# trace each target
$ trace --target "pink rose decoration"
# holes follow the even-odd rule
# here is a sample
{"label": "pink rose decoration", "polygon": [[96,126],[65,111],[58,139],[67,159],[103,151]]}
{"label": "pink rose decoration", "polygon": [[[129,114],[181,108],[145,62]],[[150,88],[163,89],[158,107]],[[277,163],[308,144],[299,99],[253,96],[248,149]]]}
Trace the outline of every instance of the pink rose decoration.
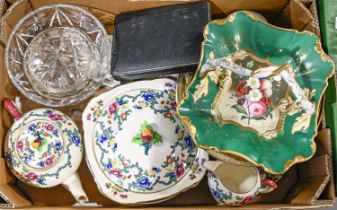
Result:
{"label": "pink rose decoration", "polygon": [[56,121],[63,120],[62,116],[55,114],[49,114],[48,116],[51,120]]}
{"label": "pink rose decoration", "polygon": [[176,102],[173,102],[171,105],[172,109],[176,109],[176,104],[177,106]]}
{"label": "pink rose decoration", "polygon": [[179,177],[183,175],[185,170],[182,164],[181,164],[177,167],[176,172],[176,176]]}
{"label": "pink rose decoration", "polygon": [[242,201],[242,203],[246,203],[251,202],[254,198],[255,197],[248,195],[250,196],[246,196]]}
{"label": "pink rose decoration", "polygon": [[253,102],[248,105],[248,110],[251,117],[258,116],[262,116],[264,115],[266,111],[266,107],[264,103],[259,101],[257,102]]}
{"label": "pink rose decoration", "polygon": [[27,174],[26,177],[27,178],[31,180],[34,180],[38,178],[38,177],[35,173],[31,172]]}
{"label": "pink rose decoration", "polygon": [[109,114],[111,115],[115,113],[117,108],[117,104],[115,102],[111,104],[110,104],[108,108]]}
{"label": "pink rose decoration", "polygon": [[18,141],[17,146],[18,149],[22,150],[24,145],[22,141]]}
{"label": "pink rose decoration", "polygon": [[49,124],[48,123],[45,127],[46,130],[51,131],[54,129],[53,125]]}
{"label": "pink rose decoration", "polygon": [[45,162],[46,162],[47,165],[49,165],[53,164],[53,158],[49,157],[51,158],[47,158]]}
{"label": "pink rose decoration", "polygon": [[118,178],[122,178],[123,176],[121,172],[117,170],[112,169],[112,170],[109,171],[109,174],[112,175],[116,176]]}

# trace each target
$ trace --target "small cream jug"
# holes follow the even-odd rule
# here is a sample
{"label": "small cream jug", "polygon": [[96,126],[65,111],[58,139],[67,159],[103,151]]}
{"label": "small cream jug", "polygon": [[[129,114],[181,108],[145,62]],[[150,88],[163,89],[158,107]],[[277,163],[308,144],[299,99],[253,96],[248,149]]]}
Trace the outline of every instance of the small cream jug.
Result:
{"label": "small cream jug", "polygon": [[212,195],[216,201],[220,204],[231,206],[240,206],[246,204],[250,202],[260,193],[267,193],[272,191],[277,188],[277,184],[272,180],[267,179],[261,180],[261,176],[257,168],[255,167],[240,166],[220,161],[206,161],[204,164],[205,168],[209,170],[208,177],[208,182]]}

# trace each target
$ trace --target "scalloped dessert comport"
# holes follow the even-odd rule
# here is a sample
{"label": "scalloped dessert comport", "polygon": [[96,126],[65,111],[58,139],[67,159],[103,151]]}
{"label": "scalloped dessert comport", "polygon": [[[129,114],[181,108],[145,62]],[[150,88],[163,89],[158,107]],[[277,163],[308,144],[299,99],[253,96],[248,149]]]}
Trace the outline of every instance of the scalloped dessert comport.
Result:
{"label": "scalloped dessert comport", "polygon": [[314,139],[317,133],[320,103],[324,92],[327,86],[327,79],[333,75],[334,65],[331,59],[325,54],[317,37],[309,32],[281,28],[274,26],[252,13],[245,11],[240,11],[229,15],[226,19],[214,20],[207,25],[204,31],[204,41],[202,45],[202,54],[199,66],[195,74],[182,93],[179,93],[178,114],[198,146],[209,151],[221,158],[225,156],[245,161],[262,168],[267,172],[273,174],[282,174],[295,164],[310,159],[316,150]]}

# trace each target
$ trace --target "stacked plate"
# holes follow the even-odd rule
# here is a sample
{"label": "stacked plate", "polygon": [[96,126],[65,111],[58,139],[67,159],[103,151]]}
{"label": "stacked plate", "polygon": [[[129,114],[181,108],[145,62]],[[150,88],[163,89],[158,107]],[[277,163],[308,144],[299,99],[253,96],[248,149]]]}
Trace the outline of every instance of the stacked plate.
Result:
{"label": "stacked plate", "polygon": [[105,196],[119,203],[135,204],[157,202],[167,199],[196,185],[205,174],[205,170],[201,165],[208,157],[206,152],[196,147],[191,138],[181,123],[176,117],[175,82],[168,79],[157,79],[159,80],[136,82],[127,84],[116,88],[100,95],[90,101],[83,114],[83,123],[86,153],[86,159],[91,171],[100,190]]}

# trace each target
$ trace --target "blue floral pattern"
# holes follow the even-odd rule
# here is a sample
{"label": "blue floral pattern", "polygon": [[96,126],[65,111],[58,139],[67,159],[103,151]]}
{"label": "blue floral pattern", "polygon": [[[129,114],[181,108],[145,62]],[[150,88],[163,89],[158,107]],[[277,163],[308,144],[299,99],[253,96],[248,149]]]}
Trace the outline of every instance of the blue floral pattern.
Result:
{"label": "blue floral pattern", "polygon": [[[60,174],[63,169],[73,167],[72,154],[68,152],[66,153],[63,151],[70,151],[70,147],[75,152],[82,152],[82,144],[80,134],[75,124],[71,123],[69,118],[61,113],[50,109],[48,110],[38,109],[40,110],[33,110],[20,119],[21,123],[17,126],[13,126],[9,132],[9,142],[8,147],[5,148],[5,155],[7,163],[16,176],[25,183],[37,186],[44,186],[48,182],[59,178]],[[65,156],[61,164],[56,167],[63,155]],[[35,120],[31,121],[33,117]],[[54,170],[49,170],[51,168]]]}
{"label": "blue floral pattern", "polygon": [[[98,102],[90,108],[91,112],[87,114],[86,119],[93,122],[97,125],[94,134],[96,142],[95,143],[97,158],[104,169],[104,173],[113,180],[117,184],[128,190],[132,191],[145,192],[154,191],[166,188],[181,180],[194,164],[196,156],[197,149],[188,133],[179,121],[176,120],[176,113],[175,90],[173,85],[166,84],[170,87],[164,91],[142,90],[133,94],[120,96],[105,107]],[[129,139],[119,139],[117,136],[118,132],[122,130],[125,122],[131,115],[146,110],[150,110],[157,114],[161,115],[174,125],[174,129],[172,131],[173,135],[177,137],[177,141],[171,146],[171,151],[164,162],[158,165],[154,165],[148,169],[142,168],[139,163],[124,156],[125,152],[119,152],[119,144]],[[150,156],[150,154],[154,149],[148,151]],[[130,135],[130,141],[134,135]],[[195,176],[190,178],[195,179]]]}

